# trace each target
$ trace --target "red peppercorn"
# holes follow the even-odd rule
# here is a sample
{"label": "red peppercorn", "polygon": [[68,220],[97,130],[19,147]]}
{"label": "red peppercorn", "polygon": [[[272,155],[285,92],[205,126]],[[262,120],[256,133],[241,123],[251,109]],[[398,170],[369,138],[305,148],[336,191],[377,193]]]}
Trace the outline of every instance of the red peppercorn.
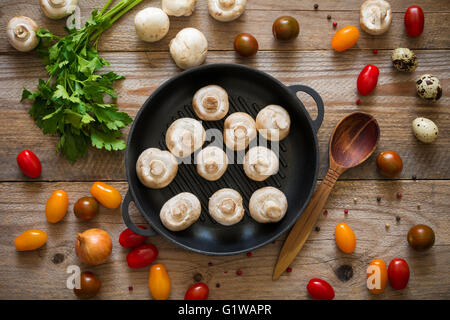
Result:
{"label": "red peppercorn", "polygon": [[323,214],[325,217],[328,213],[328,211],[326,210],[324,210]]}
{"label": "red peppercorn", "polygon": [[397,193],[397,198],[401,198],[402,197],[402,193]]}
{"label": "red peppercorn", "polygon": [[348,214],[348,209],[345,209],[344,212],[346,214]]}
{"label": "red peppercorn", "polygon": [[361,104],[361,100],[359,99],[356,100],[356,105],[360,105]]}
{"label": "red peppercorn", "polygon": [[333,22],[333,27],[336,27],[337,26],[337,22]]}
{"label": "red peppercorn", "polygon": [[286,270],[287,274],[288,273],[292,272],[292,268],[290,267],[289,266]]}
{"label": "red peppercorn", "polygon": [[241,271],[243,270],[238,269],[236,272],[237,275],[240,276],[241,276],[243,272]]}
{"label": "red peppercorn", "polygon": [[252,252],[247,252],[247,257],[252,257]]}
{"label": "red peppercorn", "polygon": [[378,53],[378,50],[377,49],[373,49],[373,53],[376,54]]}
{"label": "red peppercorn", "polygon": [[128,289],[129,291],[133,291],[133,286],[129,286]]}
{"label": "red peppercorn", "polygon": [[214,264],[212,262],[208,262],[208,266],[212,266]]}

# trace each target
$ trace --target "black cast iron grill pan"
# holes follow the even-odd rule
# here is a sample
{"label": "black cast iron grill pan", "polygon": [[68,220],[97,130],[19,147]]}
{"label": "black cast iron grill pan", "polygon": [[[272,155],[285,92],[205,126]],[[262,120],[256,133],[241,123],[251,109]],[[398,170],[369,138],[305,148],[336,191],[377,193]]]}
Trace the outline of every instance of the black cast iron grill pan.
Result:
{"label": "black cast iron grill pan", "polygon": [[[137,114],[129,133],[125,161],[129,188],[122,205],[122,214],[126,225],[134,232],[149,236],[156,234],[153,230],[179,245],[196,252],[215,255],[227,255],[250,251],[274,240],[291,227],[303,211],[309,201],[316,182],[318,166],[318,144],[316,134],[323,120],[324,110],[322,99],[313,89],[302,85],[286,86],[268,74],[246,66],[234,64],[210,64],[185,71],[163,83],[147,100]],[[193,111],[191,103],[193,96],[198,89],[209,84],[216,84],[224,88],[229,94],[230,104],[229,114],[239,111],[249,113],[254,119],[261,108],[269,104],[279,104],[289,112],[291,119],[291,129],[288,136],[278,144],[280,165],[278,173],[262,182],[253,181],[246,176],[241,163],[245,152],[234,152],[235,164],[230,163],[226,172],[222,178],[213,182],[205,180],[197,174],[192,155],[191,164],[180,164],[177,176],[169,186],[158,190],[146,188],[138,180],[135,169],[135,164],[141,152],[150,147],[155,147],[166,150],[165,139],[165,132],[172,122],[183,117],[191,117],[199,120]],[[191,192],[198,197],[202,205],[202,213],[200,219],[185,231],[173,232],[165,228],[160,221],[159,212],[162,206],[166,201],[180,192]],[[248,205],[251,194],[256,190],[265,186],[273,186],[283,191],[288,198],[288,210],[285,216],[280,222],[272,224],[261,224],[253,220],[248,213]],[[208,214],[208,199],[216,191],[224,187],[236,189],[243,197],[246,214],[241,222],[232,226],[223,226],[215,222]],[[136,227],[131,220],[128,213],[129,201],[134,201],[138,209],[153,229],[144,230]],[[296,95],[298,91],[306,92],[315,100],[318,110],[317,118],[313,121]],[[201,122],[206,130],[213,128],[223,131],[224,119],[216,122]],[[257,143],[272,146],[259,135]],[[206,140],[204,147],[219,142]]]}

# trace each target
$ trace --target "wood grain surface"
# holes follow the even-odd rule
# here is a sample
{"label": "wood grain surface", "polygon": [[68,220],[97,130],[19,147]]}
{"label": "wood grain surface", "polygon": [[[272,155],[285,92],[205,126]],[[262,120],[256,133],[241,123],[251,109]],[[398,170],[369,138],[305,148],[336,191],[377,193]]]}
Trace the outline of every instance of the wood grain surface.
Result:
{"label": "wood grain surface", "polygon": [[[99,47],[102,56],[112,63],[110,69],[127,77],[117,85],[119,106],[133,117],[150,94],[163,82],[180,72],[168,54],[168,42],[184,27],[196,27],[204,32],[209,42],[209,51],[206,63],[240,63],[267,72],[287,85],[302,84],[312,87],[322,96],[325,104],[325,118],[318,135],[320,151],[319,179],[326,175],[328,138],[336,123],[345,115],[354,111],[369,112],[379,121],[381,132],[380,143],[375,155],[362,165],[343,174],[326,204],[328,215],[319,217],[320,232],[315,230],[292,265],[293,271],[285,274],[276,282],[271,281],[274,265],[285,236],[255,251],[250,259],[244,254],[226,257],[205,256],[184,250],[160,236],[149,238],[161,252],[156,262],[165,264],[172,279],[172,299],[181,299],[197,272],[210,287],[210,299],[308,299],[306,284],[311,277],[324,278],[334,287],[337,299],[450,299],[450,214],[448,210],[450,203],[450,97],[450,34],[447,27],[450,22],[450,4],[448,0],[419,0],[414,2],[423,8],[426,20],[424,33],[418,38],[407,38],[403,23],[404,10],[412,3],[406,0],[390,1],[394,12],[392,26],[385,35],[376,37],[362,32],[357,45],[349,51],[338,54],[331,50],[332,21],[338,22],[338,28],[351,24],[359,25],[359,7],[363,0],[249,0],[244,16],[231,23],[220,23],[209,17],[205,0],[200,0],[192,17],[172,18],[169,34],[160,42],[150,44],[139,41],[134,32],[133,19],[138,10],[148,6],[160,6],[160,1],[145,1],[103,35]],[[0,32],[0,190],[0,299],[76,299],[73,293],[65,287],[67,266],[75,264],[98,275],[103,285],[99,299],[151,299],[147,286],[148,269],[130,270],[124,260],[128,251],[118,245],[117,239],[124,226],[119,210],[111,211],[103,208],[96,218],[86,224],[75,219],[71,209],[78,197],[88,195],[92,180],[108,181],[124,194],[128,188],[124,168],[124,152],[107,152],[90,149],[86,157],[72,165],[55,152],[57,137],[43,135],[28,114],[30,103],[19,103],[22,88],[34,89],[38,78],[47,78],[42,63],[35,53],[18,53],[8,43],[4,32]],[[387,262],[396,257],[407,259],[411,269],[411,278],[406,290],[396,291],[389,287],[381,296],[371,296],[365,285],[365,272],[370,259],[381,258]],[[75,234],[91,227],[101,227],[111,234],[114,244],[113,254],[106,264],[92,268],[81,264],[74,253]],[[42,26],[62,35],[65,21],[53,21],[44,17],[36,0],[3,0],[0,4],[0,29],[4,31],[9,19],[17,15],[28,15]],[[63,221],[55,225],[47,223],[44,216],[45,201],[54,189],[64,189],[70,197],[69,211]],[[411,250],[405,238],[409,228],[418,223],[425,223],[434,229],[437,241],[431,250],[421,253]],[[375,158],[378,152],[389,149],[397,151],[403,159],[404,170],[398,179],[386,179],[376,171]],[[272,39],[271,28],[273,20],[282,15],[294,15],[300,22],[300,36],[296,41],[280,43]],[[30,228],[42,228],[50,236],[45,246],[34,252],[16,252],[12,243],[17,235]],[[425,102],[416,96],[415,79],[428,72],[440,78],[444,96],[436,103]],[[416,140],[411,131],[411,123],[418,115],[432,119],[439,126],[439,136],[435,144],[425,145]],[[42,161],[43,172],[40,178],[32,180],[24,176],[16,165],[15,156],[25,148],[33,150]],[[414,48],[420,65],[414,73],[403,74],[393,69],[390,56],[395,47]],[[379,66],[380,76],[375,93],[361,98],[356,91],[356,78],[362,68],[369,63]],[[343,254],[336,248],[333,228],[340,222],[347,222],[357,234],[357,249],[352,255]],[[238,32],[251,32],[258,40],[261,49],[254,58],[240,59],[232,50],[233,39]],[[102,7],[105,0],[79,0],[84,20],[94,8]],[[298,95],[314,119],[316,111],[313,100],[304,94]],[[348,280],[341,278],[344,265],[352,266],[353,276]],[[138,223],[145,222],[132,203],[131,208],[133,220]],[[400,200],[395,197],[398,191],[404,195]],[[238,268],[243,271],[242,277],[235,274]],[[319,4],[319,10],[312,8],[315,3]]]}

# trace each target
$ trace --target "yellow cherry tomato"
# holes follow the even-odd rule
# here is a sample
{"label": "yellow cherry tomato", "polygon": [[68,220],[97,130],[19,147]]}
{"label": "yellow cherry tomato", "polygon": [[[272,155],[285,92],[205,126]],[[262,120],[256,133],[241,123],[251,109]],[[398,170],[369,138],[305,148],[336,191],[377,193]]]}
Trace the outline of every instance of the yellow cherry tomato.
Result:
{"label": "yellow cherry tomato", "polygon": [[97,201],[101,203],[105,207],[111,209],[116,209],[121,204],[122,198],[121,194],[118,190],[111,186],[102,182],[95,182],[91,187],[90,192]]}
{"label": "yellow cherry tomato", "polygon": [[346,50],[354,46],[356,43],[359,37],[359,30],[354,26],[353,25],[342,28],[336,32],[332,39],[331,45],[334,50],[338,52],[341,52]]}
{"label": "yellow cherry tomato", "polygon": [[335,237],[336,243],[340,250],[346,253],[352,253],[354,250],[356,246],[356,238],[354,233],[350,227],[346,224],[345,223],[341,223],[336,226],[335,231]]}
{"label": "yellow cherry tomato", "polygon": [[63,219],[66,214],[68,207],[69,202],[67,193],[62,190],[55,190],[51,195],[47,201],[45,209],[45,214],[48,221],[52,223],[56,223]]}
{"label": "yellow cherry tomato", "polygon": [[375,259],[370,262],[367,272],[367,280],[368,278],[367,284],[369,291],[374,294],[381,294],[386,287],[387,282],[388,278],[388,274],[386,265],[384,261],[380,259]]}
{"label": "yellow cherry tomato", "polygon": [[165,267],[161,264],[155,264],[150,268],[149,275],[148,284],[150,292],[152,296],[155,300],[167,300],[170,294],[171,288],[171,282],[169,276]]}
{"label": "yellow cherry tomato", "polygon": [[18,251],[26,251],[35,250],[39,248],[45,244],[47,240],[47,235],[44,231],[36,229],[28,230],[16,237],[14,242],[15,246]]}

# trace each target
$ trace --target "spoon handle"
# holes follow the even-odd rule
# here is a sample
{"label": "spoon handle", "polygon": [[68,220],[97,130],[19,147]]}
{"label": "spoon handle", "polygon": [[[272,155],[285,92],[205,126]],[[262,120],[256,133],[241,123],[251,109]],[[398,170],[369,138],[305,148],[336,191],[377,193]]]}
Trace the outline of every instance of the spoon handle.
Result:
{"label": "spoon handle", "polygon": [[327,173],[321,184],[317,189],[308,205],[291,230],[283,245],[273,272],[273,280],[277,280],[292,262],[299,252],[308,238],[331,192],[338,178],[342,172],[340,170],[336,170],[329,168]]}

